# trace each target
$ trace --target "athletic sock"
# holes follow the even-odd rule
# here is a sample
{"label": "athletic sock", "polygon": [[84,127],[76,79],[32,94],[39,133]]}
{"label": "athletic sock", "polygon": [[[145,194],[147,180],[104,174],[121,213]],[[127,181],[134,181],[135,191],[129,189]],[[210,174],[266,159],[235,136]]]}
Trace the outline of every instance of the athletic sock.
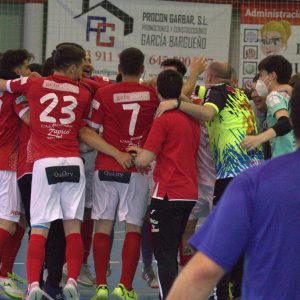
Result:
{"label": "athletic sock", "polygon": [[40,278],[41,271],[44,263],[45,255],[45,249],[46,239],[43,235],[37,234],[31,234],[28,247],[27,254],[27,259],[26,263],[27,273],[28,283],[30,284],[34,282],[38,282]]}
{"label": "athletic sock", "polygon": [[2,228],[0,228],[0,257],[2,258],[4,248],[7,242],[8,242],[12,235],[6,230]]}
{"label": "athletic sock", "polygon": [[93,245],[93,249],[94,263],[96,275],[96,282],[97,286],[101,284],[107,284],[106,275],[107,268],[109,263],[110,253],[110,236],[106,234],[102,233],[95,233],[94,236]]}
{"label": "athletic sock", "polygon": [[122,272],[120,282],[124,285],[127,290],[131,290],[132,288],[132,284],[135,274],[139,259],[140,255],[141,234],[136,232],[127,232],[125,238],[122,251]]}
{"label": "athletic sock", "polygon": [[81,265],[82,265],[83,253],[83,246],[82,239],[80,233],[73,233],[66,236],[66,258],[68,274],[68,278],[72,278],[77,281],[77,278],[80,273]]}
{"label": "athletic sock", "polygon": [[83,244],[83,264],[87,264],[89,254],[91,249],[93,232],[94,226],[94,220],[90,219],[86,219],[88,220],[84,220],[81,226],[81,233]]}
{"label": "athletic sock", "polygon": [[8,273],[12,273],[13,267],[14,262],[19,250],[25,231],[25,229],[21,227],[21,226],[17,224],[15,234],[9,238],[3,250],[1,261],[1,265],[0,276],[7,277]]}

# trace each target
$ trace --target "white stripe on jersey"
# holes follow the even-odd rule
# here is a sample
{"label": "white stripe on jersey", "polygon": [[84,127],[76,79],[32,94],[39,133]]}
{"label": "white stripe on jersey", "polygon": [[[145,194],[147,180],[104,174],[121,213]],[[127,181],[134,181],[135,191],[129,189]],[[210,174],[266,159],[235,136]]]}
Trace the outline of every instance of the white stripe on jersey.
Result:
{"label": "white stripe on jersey", "polygon": [[114,94],[113,97],[113,102],[116,103],[136,102],[139,101],[150,101],[150,93],[147,91],[143,91],[141,92],[122,93]]}
{"label": "white stripe on jersey", "polygon": [[44,80],[43,84],[43,88],[48,88],[48,89],[61,91],[70,92],[77,94],[79,94],[79,86],[74,85],[69,83],[58,83],[54,81],[50,80]]}

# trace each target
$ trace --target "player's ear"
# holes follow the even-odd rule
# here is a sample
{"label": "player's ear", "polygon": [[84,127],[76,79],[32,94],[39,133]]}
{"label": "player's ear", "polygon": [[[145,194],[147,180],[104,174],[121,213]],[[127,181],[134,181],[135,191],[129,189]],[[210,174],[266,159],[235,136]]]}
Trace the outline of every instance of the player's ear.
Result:
{"label": "player's ear", "polygon": [[140,74],[143,74],[145,70],[145,68],[143,64],[141,67]]}
{"label": "player's ear", "polygon": [[76,64],[72,64],[71,66],[70,64],[69,70],[72,75],[76,70],[77,67]]}
{"label": "player's ear", "polygon": [[13,70],[19,77],[21,74],[21,68],[19,65],[17,68],[16,66]]}
{"label": "player's ear", "polygon": [[277,80],[277,74],[273,71],[268,75],[272,75],[270,76],[272,80]]}

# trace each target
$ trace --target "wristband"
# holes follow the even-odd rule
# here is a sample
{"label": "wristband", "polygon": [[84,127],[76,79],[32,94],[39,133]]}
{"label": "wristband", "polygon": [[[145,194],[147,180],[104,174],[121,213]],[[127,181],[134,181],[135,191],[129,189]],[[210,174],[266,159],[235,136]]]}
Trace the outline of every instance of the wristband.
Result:
{"label": "wristband", "polygon": [[179,109],[181,104],[181,99],[179,98],[175,99],[177,100],[177,107],[176,105],[175,109]]}
{"label": "wristband", "polygon": [[292,130],[291,124],[289,118],[287,116],[283,116],[278,119],[276,124],[274,126],[270,127],[275,131],[277,137],[278,136],[283,136],[288,133]]}

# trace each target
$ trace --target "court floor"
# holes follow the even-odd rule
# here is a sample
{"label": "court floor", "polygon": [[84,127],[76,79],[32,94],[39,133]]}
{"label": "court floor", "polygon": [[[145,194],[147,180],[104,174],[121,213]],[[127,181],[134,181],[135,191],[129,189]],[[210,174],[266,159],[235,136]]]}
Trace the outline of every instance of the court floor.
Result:
{"label": "court floor", "polygon": [[[123,224],[117,222],[115,228],[115,237],[111,257],[111,262],[112,275],[108,278],[108,282],[110,291],[117,285],[120,277],[121,269],[121,254],[124,237],[124,229]],[[148,287],[145,281],[141,277],[142,263],[140,260],[135,278],[133,286],[139,294],[141,300],[151,300],[158,299],[158,289],[152,289]],[[26,234],[23,240],[21,247],[15,262],[14,268],[14,272],[26,279],[25,263],[27,244],[27,240],[28,238]],[[81,296],[80,299],[85,300],[89,299],[94,295],[95,288],[89,288],[83,287],[79,285],[80,293]],[[94,273],[93,266],[92,255],[89,256],[89,262],[91,267],[91,271]],[[2,294],[1,293],[0,299],[12,299]],[[108,299],[114,299],[112,296]],[[25,291],[26,287],[27,286],[23,286]],[[155,269],[157,267],[154,265]]]}

